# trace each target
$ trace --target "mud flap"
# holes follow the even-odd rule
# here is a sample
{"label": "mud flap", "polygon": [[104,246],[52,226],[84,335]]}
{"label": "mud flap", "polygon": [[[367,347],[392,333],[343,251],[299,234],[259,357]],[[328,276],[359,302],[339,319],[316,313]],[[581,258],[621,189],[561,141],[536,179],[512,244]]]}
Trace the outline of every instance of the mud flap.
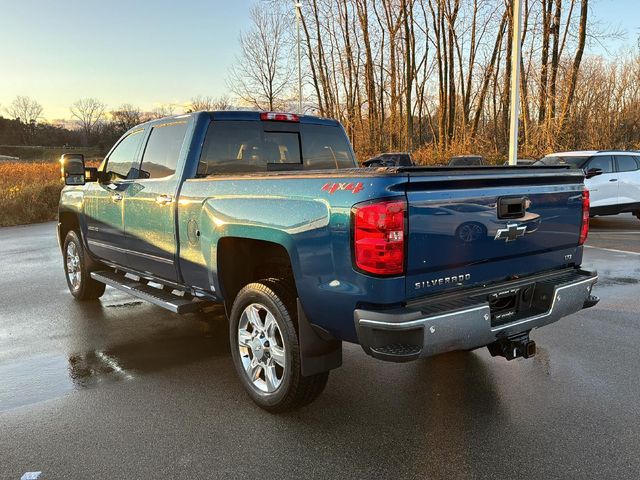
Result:
{"label": "mud flap", "polygon": [[297,298],[298,328],[301,362],[301,370],[303,376],[310,376],[337,368],[342,365],[342,342],[319,328],[312,325],[308,320],[299,300]]}

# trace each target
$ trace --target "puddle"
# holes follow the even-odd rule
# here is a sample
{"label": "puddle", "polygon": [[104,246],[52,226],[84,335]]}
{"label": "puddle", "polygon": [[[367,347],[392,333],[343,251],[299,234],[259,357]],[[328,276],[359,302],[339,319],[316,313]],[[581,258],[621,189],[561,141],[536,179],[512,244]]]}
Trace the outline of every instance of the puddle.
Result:
{"label": "puddle", "polygon": [[123,369],[116,359],[100,351],[95,351],[80,355],[62,356],[37,356],[0,366],[0,377],[3,387],[0,391],[0,412],[14,408],[60,397],[71,391],[81,388],[90,388],[104,382],[134,379],[133,375]]}
{"label": "puddle", "polygon": [[68,374],[68,359],[63,356],[35,356],[24,360],[0,365],[0,377],[2,385],[0,392],[0,412],[21,406],[26,405],[61,396],[74,389],[74,385]]}
{"label": "puddle", "polygon": [[72,391],[99,387],[107,383],[132,381],[142,376],[168,369],[186,365],[213,357],[229,357],[228,334],[225,330],[226,322],[200,322],[196,329],[186,332],[176,328],[169,328],[157,333],[156,337],[141,337],[103,349],[91,350],[64,355],[37,355],[0,365],[0,412],[60,397]]}

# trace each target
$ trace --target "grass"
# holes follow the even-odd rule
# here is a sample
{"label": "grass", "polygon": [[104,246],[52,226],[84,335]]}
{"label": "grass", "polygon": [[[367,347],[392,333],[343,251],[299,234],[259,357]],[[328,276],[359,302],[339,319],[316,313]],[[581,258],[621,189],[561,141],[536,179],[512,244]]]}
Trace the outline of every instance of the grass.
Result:
{"label": "grass", "polygon": [[57,209],[61,190],[63,186],[60,177],[60,164],[56,162],[0,162],[0,227],[28,224],[54,220],[57,216]]}

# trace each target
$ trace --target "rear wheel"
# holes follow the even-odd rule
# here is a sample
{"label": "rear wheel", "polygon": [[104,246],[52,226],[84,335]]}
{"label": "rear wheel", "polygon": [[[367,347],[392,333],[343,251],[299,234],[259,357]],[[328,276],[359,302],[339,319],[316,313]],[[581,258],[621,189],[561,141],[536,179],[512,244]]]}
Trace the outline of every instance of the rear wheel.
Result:
{"label": "rear wheel", "polygon": [[105,290],[105,284],[96,281],[90,277],[90,269],[91,261],[84,249],[81,241],[78,235],[75,231],[69,231],[65,239],[64,246],[64,266],[68,287],[72,295],[78,300],[91,300],[100,298],[103,294]]}
{"label": "rear wheel", "polygon": [[280,412],[297,408],[312,402],[323,390],[327,382],[329,372],[308,376],[302,376],[298,338],[295,326],[296,312],[295,294],[287,282],[269,279],[246,285],[238,294],[233,304],[230,317],[230,335],[232,355],[236,370],[245,389],[254,402],[264,409],[273,412]]}

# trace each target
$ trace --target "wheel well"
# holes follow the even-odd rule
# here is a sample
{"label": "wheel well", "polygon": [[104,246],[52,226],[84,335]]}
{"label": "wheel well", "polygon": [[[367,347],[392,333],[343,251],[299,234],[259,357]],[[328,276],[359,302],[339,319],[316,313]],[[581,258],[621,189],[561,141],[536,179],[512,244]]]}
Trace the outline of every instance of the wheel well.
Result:
{"label": "wheel well", "polygon": [[217,252],[218,264],[218,278],[227,307],[230,307],[240,289],[252,282],[267,278],[293,278],[293,274],[289,254],[282,245],[266,241],[233,237],[226,237],[219,241]]}
{"label": "wheel well", "polygon": [[60,239],[60,243],[61,249],[64,245],[65,240],[69,231],[74,230],[79,233],[80,226],[79,225],[79,220],[77,214],[73,212],[61,212],[59,215],[59,219],[60,227],[59,231]]}

